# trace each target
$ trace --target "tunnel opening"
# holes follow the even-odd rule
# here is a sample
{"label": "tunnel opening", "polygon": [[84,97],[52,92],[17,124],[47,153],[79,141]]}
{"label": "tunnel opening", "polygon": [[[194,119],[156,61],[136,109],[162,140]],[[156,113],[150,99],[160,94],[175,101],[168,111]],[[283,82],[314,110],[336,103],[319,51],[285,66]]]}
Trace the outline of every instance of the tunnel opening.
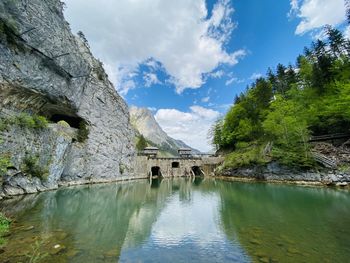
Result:
{"label": "tunnel opening", "polygon": [[203,176],[203,173],[200,167],[198,166],[193,166],[191,169],[194,175],[197,176]]}
{"label": "tunnel opening", "polygon": [[63,121],[67,122],[70,126],[71,127],[79,129],[83,120],[82,118],[68,115],[60,114],[54,114],[49,118],[51,122],[58,123],[59,121]]}
{"label": "tunnel opening", "polygon": [[172,162],[172,168],[179,168],[180,167],[180,163],[178,162]]}
{"label": "tunnel opening", "polygon": [[161,176],[161,174],[160,167],[156,166],[155,166],[151,168],[152,177],[156,177]]}

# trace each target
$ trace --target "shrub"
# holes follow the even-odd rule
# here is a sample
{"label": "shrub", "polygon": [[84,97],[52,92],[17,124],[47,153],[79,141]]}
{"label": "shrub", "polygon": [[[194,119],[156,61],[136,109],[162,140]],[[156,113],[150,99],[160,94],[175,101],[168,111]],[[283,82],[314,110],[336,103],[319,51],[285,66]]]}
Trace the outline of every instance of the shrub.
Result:
{"label": "shrub", "polygon": [[58,121],[60,122],[57,122],[58,125],[64,127],[65,128],[69,128],[70,126],[66,121],[62,120]]}
{"label": "shrub", "polygon": [[48,120],[43,116],[33,115],[33,117],[32,117],[34,121],[35,125],[34,129],[35,128],[38,129],[42,129],[47,128],[48,124]]}
{"label": "shrub", "polygon": [[28,114],[28,113],[23,112],[19,114],[18,115],[6,118],[2,118],[0,121],[0,130],[4,130],[9,126],[13,125],[29,129],[42,129],[47,128],[48,124],[48,120],[43,116],[35,115]]}
{"label": "shrub", "polygon": [[9,157],[5,155],[1,155],[3,156],[0,156],[0,176],[2,176],[6,174],[7,170],[8,167],[12,166],[12,165],[11,161]]}
{"label": "shrub", "polygon": [[41,167],[39,164],[39,158],[38,156],[28,155],[24,158],[24,162],[22,167],[22,171],[34,177],[40,178],[42,180],[46,180],[49,174],[47,167]]}
{"label": "shrub", "polygon": [[125,171],[126,168],[125,167],[123,164],[119,164],[119,171],[121,175],[123,175]]}
{"label": "shrub", "polygon": [[88,127],[84,121],[81,121],[79,124],[78,136],[77,136],[78,141],[82,143],[83,142],[84,142],[88,139],[89,131]]}
{"label": "shrub", "polygon": [[224,164],[225,169],[226,168],[237,168],[244,167],[252,165],[260,165],[264,164],[268,161],[267,159],[263,154],[262,148],[264,148],[260,145],[251,145],[237,150],[233,152],[226,156]]}

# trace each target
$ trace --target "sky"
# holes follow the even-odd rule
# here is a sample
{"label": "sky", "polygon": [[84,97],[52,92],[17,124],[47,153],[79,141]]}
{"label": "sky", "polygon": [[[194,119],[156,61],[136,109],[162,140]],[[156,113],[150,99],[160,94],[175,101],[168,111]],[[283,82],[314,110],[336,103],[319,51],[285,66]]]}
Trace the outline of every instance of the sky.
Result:
{"label": "sky", "polygon": [[85,34],[94,55],[102,61],[105,69],[119,94],[125,99],[129,106],[145,107],[151,110],[159,124],[168,135],[204,152],[213,150],[208,137],[208,131],[213,123],[227,112],[232,105],[235,95],[241,93],[258,78],[265,75],[269,67],[274,68],[280,63],[293,65],[297,56],[302,53],[305,46],[309,46],[313,40],[324,37],[322,28],[328,24],[336,27],[350,35],[350,28],[346,27],[345,0],[184,0],[63,0],[66,4],[65,15],[74,33],[81,31]]}

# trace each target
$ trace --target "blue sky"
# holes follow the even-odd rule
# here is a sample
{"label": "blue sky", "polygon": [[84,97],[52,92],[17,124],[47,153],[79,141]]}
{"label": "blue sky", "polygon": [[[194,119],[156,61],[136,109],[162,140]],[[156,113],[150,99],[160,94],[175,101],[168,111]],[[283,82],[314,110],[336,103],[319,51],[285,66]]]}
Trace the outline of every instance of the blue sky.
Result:
{"label": "blue sky", "polygon": [[101,59],[116,89],[124,98],[130,106],[145,107],[151,109],[160,125],[169,135],[203,151],[209,151],[211,147],[207,138],[208,129],[215,120],[227,111],[235,95],[240,93],[258,77],[264,75],[269,67],[275,68],[278,63],[286,64],[294,63],[297,55],[317,37],[322,37],[322,27],[326,24],[334,25],[345,31],[350,31],[346,26],[344,0],[206,0],[117,0],[65,0],[67,7],[65,13],[74,33],[81,30],[85,33],[94,55]]}

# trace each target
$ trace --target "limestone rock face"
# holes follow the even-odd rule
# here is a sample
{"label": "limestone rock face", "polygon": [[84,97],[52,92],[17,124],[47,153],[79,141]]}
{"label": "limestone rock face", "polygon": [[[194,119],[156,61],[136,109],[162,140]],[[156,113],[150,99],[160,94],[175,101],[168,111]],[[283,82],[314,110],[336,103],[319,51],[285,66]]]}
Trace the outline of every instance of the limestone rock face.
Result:
{"label": "limestone rock face", "polygon": [[[58,0],[33,0],[29,1],[13,0],[2,0],[0,4],[0,116],[10,116],[22,112],[26,112],[43,115],[53,122],[64,120],[69,123],[71,127],[79,129],[82,123],[88,129],[88,137],[81,141],[73,139],[65,147],[51,148],[52,151],[64,151],[64,159],[60,169],[50,170],[47,188],[60,182],[80,182],[109,181],[116,180],[121,176],[125,177],[132,176],[135,155],[134,142],[134,131],[129,121],[129,110],[123,99],[118,95],[103,69],[102,63],[93,57],[85,40],[71,34],[69,25],[64,18],[62,9],[64,5]],[[17,152],[12,152],[12,160],[20,159]],[[4,152],[4,146],[0,146],[0,154]],[[14,187],[16,183],[12,182],[10,187]]]}
{"label": "limestone rock face", "polygon": [[131,123],[134,126],[138,133],[142,134],[145,138],[153,143],[162,150],[172,155],[176,155],[178,148],[191,148],[193,154],[200,153],[198,150],[194,149],[187,145],[181,140],[176,140],[167,135],[168,134],[164,131],[162,129],[155,119],[151,111],[145,108],[139,108],[134,106],[130,108]]}

